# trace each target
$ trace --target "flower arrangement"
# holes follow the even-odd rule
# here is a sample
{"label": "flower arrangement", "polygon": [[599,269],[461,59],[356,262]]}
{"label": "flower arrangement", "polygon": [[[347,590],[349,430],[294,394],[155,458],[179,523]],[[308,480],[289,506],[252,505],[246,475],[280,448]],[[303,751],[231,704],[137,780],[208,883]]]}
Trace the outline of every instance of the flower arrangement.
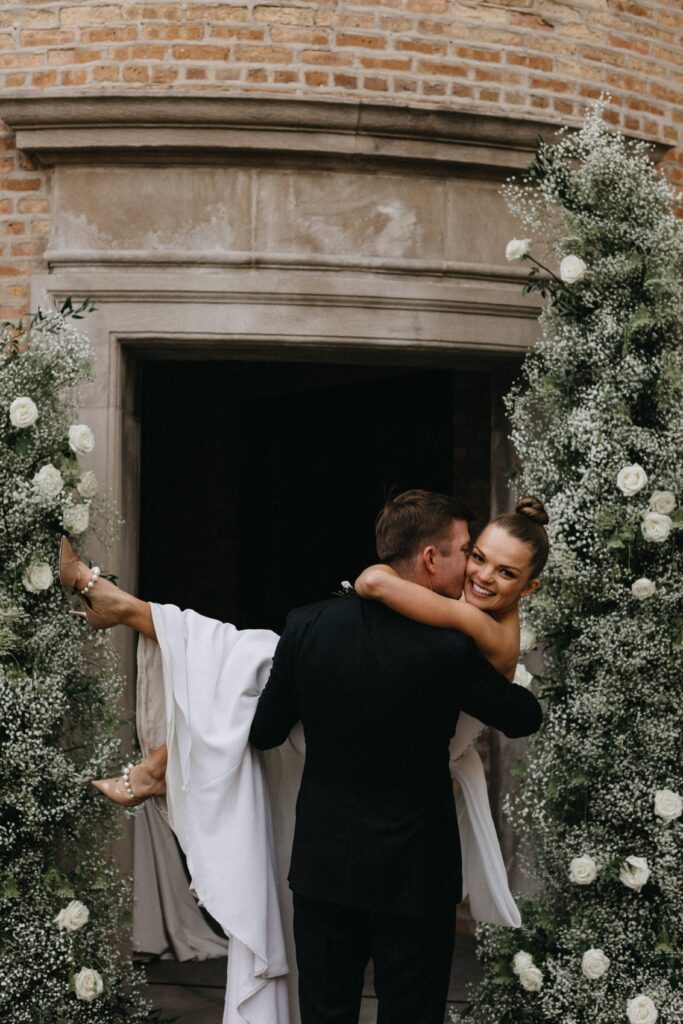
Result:
{"label": "flower arrangement", "polygon": [[507,257],[534,264],[526,288],[545,297],[541,340],[526,357],[522,379],[507,398],[514,442],[523,466],[523,492],[539,494],[550,514],[551,554],[541,590],[529,601],[528,626],[543,649],[547,668],[538,683],[546,708],[544,726],[530,743],[519,786],[505,804],[513,825],[526,841],[525,869],[542,883],[536,896],[519,901],[523,925],[516,931],[482,924],[478,931],[485,978],[454,1020],[476,1024],[668,1024],[683,1021],[683,817],[680,723],[680,654],[683,643],[683,580],[681,546],[683,479],[683,224],[676,217],[677,196],[650,159],[648,147],[609,130],[596,103],[577,132],[562,131],[557,143],[542,143],[528,173],[503,191],[529,236],[509,243]]}
{"label": "flower arrangement", "polygon": [[105,851],[117,834],[119,815],[89,787],[89,780],[102,775],[119,748],[121,678],[108,636],[85,629],[79,621],[67,615],[68,602],[56,579],[59,536],[65,531],[82,535],[95,521],[105,544],[113,524],[112,509],[98,498],[95,474],[80,467],[79,457],[91,451],[96,440],[87,425],[71,422],[64,393],[90,377],[91,347],[73,323],[93,307],[88,302],[76,307],[68,299],[59,312],[36,314],[28,324],[0,329],[0,772],[0,1019],[12,1024],[56,1024],[138,1022],[154,1017],[140,993],[141,981],[119,946],[130,923],[131,888]]}

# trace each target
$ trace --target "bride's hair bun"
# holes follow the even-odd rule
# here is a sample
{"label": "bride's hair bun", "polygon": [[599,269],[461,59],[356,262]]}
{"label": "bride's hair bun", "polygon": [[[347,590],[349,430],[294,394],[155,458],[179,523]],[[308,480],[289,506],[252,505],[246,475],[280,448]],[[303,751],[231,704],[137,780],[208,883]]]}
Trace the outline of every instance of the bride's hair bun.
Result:
{"label": "bride's hair bun", "polygon": [[515,513],[526,517],[533,522],[541,526],[545,526],[549,521],[548,515],[543,505],[540,500],[533,496],[527,496],[518,501],[515,508]]}

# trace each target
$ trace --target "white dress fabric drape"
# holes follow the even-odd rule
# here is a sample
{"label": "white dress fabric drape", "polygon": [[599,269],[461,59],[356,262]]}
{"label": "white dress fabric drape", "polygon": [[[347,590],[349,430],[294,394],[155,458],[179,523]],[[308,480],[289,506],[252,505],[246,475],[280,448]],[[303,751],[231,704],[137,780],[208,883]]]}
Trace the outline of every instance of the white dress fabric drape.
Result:
{"label": "white dress fabric drape", "polygon": [[[291,896],[286,880],[294,826],[295,808],[305,749],[300,724],[293,730],[288,743],[264,755],[251,748],[247,739],[259,694],[267,681],[278,636],[267,630],[243,630],[170,605],[151,605],[159,646],[141,636],[138,649],[138,728],[143,754],[166,742],[168,751],[166,807],[169,822],[186,856],[193,892],[229,937],[228,974],[223,1024],[299,1024],[291,921]],[[472,744],[483,725],[463,713],[451,745],[451,770],[460,787],[457,804],[463,859],[463,880],[474,918],[515,927],[519,925],[519,914],[508,888],[507,877],[491,816],[482,764]]]}

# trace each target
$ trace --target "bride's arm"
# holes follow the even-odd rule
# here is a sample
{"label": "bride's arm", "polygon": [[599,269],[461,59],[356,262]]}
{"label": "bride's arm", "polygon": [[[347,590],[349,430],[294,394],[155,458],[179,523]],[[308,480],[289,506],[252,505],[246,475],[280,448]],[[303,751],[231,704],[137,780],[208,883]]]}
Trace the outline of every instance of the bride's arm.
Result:
{"label": "bride's arm", "polygon": [[502,660],[503,648],[508,646],[505,632],[499,623],[488,614],[468,604],[464,601],[441,596],[421,585],[401,578],[391,566],[379,564],[365,569],[355,582],[355,589],[359,596],[378,600],[402,615],[420,622],[438,627],[455,629],[470,636],[475,642],[484,656],[495,664]]}

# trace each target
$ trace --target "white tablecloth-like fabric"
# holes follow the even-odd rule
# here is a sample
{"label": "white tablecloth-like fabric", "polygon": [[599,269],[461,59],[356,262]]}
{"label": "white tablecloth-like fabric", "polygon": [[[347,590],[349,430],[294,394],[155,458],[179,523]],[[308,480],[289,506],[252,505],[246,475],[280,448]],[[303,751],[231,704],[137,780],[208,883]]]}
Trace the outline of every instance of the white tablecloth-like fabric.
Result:
{"label": "white tablecloth-like fabric", "polygon": [[[263,755],[251,748],[247,738],[258,698],[268,677],[278,636],[269,630],[243,630],[170,605],[151,605],[159,647],[141,636],[138,655],[138,728],[144,753],[165,741],[168,747],[167,798],[168,819],[184,851],[196,895],[230,938],[224,1024],[299,1024],[291,924],[291,896],[286,881],[294,823],[296,798],[303,766],[304,744],[301,726],[295,727],[288,743]],[[483,725],[463,713],[451,745],[451,772],[461,785],[457,801],[463,860],[463,879],[474,919],[518,927],[520,918],[508,887],[506,873],[491,815],[482,764],[472,744]]]}

